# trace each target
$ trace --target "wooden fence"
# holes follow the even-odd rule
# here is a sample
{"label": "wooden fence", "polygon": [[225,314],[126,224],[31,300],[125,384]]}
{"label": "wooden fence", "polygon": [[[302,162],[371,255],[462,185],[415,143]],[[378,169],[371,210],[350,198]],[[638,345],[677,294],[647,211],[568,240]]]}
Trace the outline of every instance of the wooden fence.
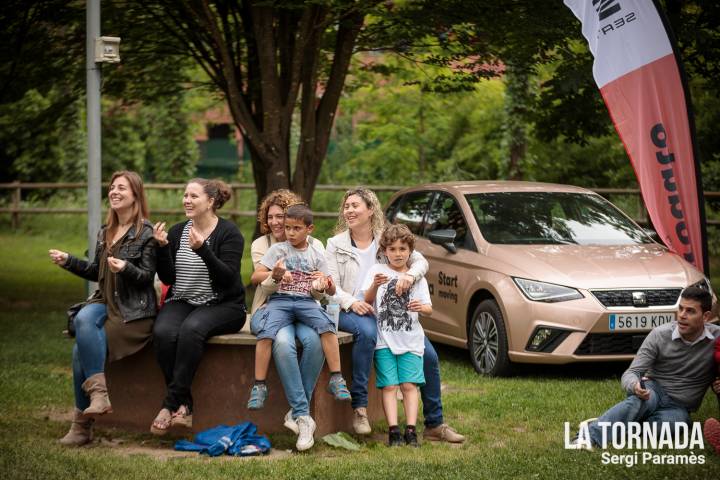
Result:
{"label": "wooden fence", "polygon": [[[0,190],[11,190],[11,202],[9,207],[0,207],[0,214],[5,213],[11,214],[12,228],[18,228],[20,223],[21,215],[36,214],[87,214],[87,208],[48,208],[28,207],[22,208],[22,190],[41,190],[86,189],[88,184],[81,182],[55,183],[33,183],[13,182],[11,183],[0,183]],[[229,185],[233,191],[232,204],[230,209],[223,212],[234,220],[238,217],[256,217],[256,211],[238,210],[238,191],[247,190],[256,190],[253,183],[233,183]],[[640,189],[597,188],[592,190],[606,197],[611,195],[640,196]],[[182,190],[186,184],[178,183],[152,183],[144,185],[146,190]],[[316,185],[316,191],[345,191],[353,186],[346,185]],[[367,187],[377,192],[396,192],[405,186],[368,185]],[[181,209],[153,209],[153,214],[176,215],[182,215],[185,211]],[[639,204],[643,213],[643,217],[634,219],[638,224],[648,225],[648,215],[640,198]],[[333,212],[314,212],[315,216],[321,218],[333,218],[337,217],[337,210]],[[720,192],[704,192],[705,199],[720,198]],[[708,226],[720,227],[720,220],[708,220]],[[109,185],[103,184],[104,188]]]}
{"label": "wooden fence", "polygon": [[[0,208],[0,214],[10,214],[13,229],[19,228],[21,215],[36,214],[87,214],[87,208],[57,208],[35,207],[22,207],[22,190],[54,190],[87,189],[87,184],[83,182],[45,183],[35,183],[14,182],[10,183],[0,183],[0,190],[11,190],[11,201],[9,206]],[[230,209],[223,209],[223,213],[235,221],[239,217],[255,217],[258,213],[254,210],[238,210],[238,191],[247,190],[255,191],[255,185],[251,183],[229,183],[233,192]],[[151,183],[143,185],[146,190],[184,190],[185,183]],[[343,192],[354,187],[343,185],[316,185],[316,191],[334,191]],[[405,186],[368,185],[367,187],[377,192],[396,192]],[[163,209],[153,208],[151,213],[162,215],[184,215],[184,209]],[[314,216],[320,218],[336,218],[338,214],[337,210],[332,212],[314,212]],[[108,184],[103,182],[103,188],[108,188]]]}

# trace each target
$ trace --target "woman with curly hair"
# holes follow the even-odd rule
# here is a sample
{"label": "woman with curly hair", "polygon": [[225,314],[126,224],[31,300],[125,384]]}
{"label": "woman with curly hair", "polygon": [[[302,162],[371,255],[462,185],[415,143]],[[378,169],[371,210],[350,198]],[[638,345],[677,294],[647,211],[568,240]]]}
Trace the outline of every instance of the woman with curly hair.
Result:
{"label": "woman with curly hair", "polygon": [[[330,274],[336,285],[335,298],[341,307],[339,329],[353,334],[352,357],[353,361],[352,384],[350,389],[354,414],[353,426],[357,434],[369,434],[371,430],[367,415],[369,373],[377,340],[377,326],[373,307],[365,301],[361,289],[365,277],[370,269],[376,262],[387,263],[387,259],[377,247],[386,223],[377,195],[370,189],[359,187],[347,191],[341,203],[335,236],[328,240],[326,254]],[[425,423],[424,439],[460,443],[465,439],[443,421],[440,385],[439,358],[426,336],[423,360],[426,383],[421,390]],[[409,258],[409,270],[399,276],[396,286],[397,292],[402,294],[427,273],[429,265],[421,253],[415,250]]]}
{"label": "woman with curly hair", "polygon": [[[310,400],[325,359],[318,333],[312,328],[299,322],[279,330],[272,347],[272,356],[288,402],[291,408],[284,417],[284,425],[299,436],[296,445],[299,450],[306,450],[314,444],[311,427],[314,423],[310,417]],[[271,276],[258,271],[260,261],[273,244],[285,241],[285,212],[289,206],[302,203],[301,198],[295,193],[285,189],[280,189],[272,192],[263,199],[258,210],[258,219],[262,235],[251,244],[251,255],[255,271],[250,280],[256,287],[251,310],[253,317],[265,306],[269,295],[277,290],[278,284],[274,282]],[[247,407],[253,410],[262,408],[269,394],[265,380],[268,371],[259,364],[255,364],[255,380]],[[309,236],[308,241],[318,248],[324,250],[322,242]],[[301,342],[302,354],[299,359],[296,345],[296,338]]]}
{"label": "woman with curly hair", "polygon": [[246,317],[245,294],[240,272],[240,264],[245,241],[234,222],[218,217],[217,212],[230,198],[232,191],[223,181],[197,178],[187,182],[183,198],[183,206],[188,220],[175,225],[167,232],[164,223],[158,222],[154,227],[154,236],[158,243],[158,274],[161,281],[170,286],[165,303],[156,320],[153,331],[153,338],[157,359],[165,378],[167,393],[160,411],[151,426],[151,433],[162,435],[173,425],[192,427],[192,407],[191,384],[202,357],[206,340],[212,336],[237,332],[242,328]]}

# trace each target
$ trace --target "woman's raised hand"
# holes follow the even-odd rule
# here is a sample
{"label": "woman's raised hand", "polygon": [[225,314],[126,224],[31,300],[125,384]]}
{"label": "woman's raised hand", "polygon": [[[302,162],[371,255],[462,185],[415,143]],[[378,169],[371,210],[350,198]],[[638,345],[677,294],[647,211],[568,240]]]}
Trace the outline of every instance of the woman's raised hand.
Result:
{"label": "woman's raised hand", "polygon": [[107,259],[108,265],[110,269],[113,273],[117,273],[121,271],[125,268],[127,262],[125,260],[119,259],[108,255]]}
{"label": "woman's raised hand", "polygon": [[160,246],[163,247],[168,244],[168,239],[167,241],[168,234],[166,230],[165,231],[166,223],[164,222],[157,222],[153,227],[153,236]]}
{"label": "woman's raised hand", "polygon": [[189,229],[188,241],[189,245],[192,250],[197,250],[202,247],[204,240],[203,236],[196,230],[194,226]]}
{"label": "woman's raised hand", "polygon": [[64,266],[67,262],[68,258],[68,253],[53,249],[49,249],[49,255],[53,263],[54,263],[60,266]]}

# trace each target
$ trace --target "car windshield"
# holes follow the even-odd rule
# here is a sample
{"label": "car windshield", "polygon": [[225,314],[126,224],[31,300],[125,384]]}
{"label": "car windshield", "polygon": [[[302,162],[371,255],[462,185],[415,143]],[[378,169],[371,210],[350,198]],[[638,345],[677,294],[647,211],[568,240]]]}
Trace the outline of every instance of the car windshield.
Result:
{"label": "car windshield", "polygon": [[591,245],[632,245],[652,242],[649,236],[626,217],[614,206],[598,195],[594,194],[555,192],[499,192],[466,195],[483,236],[488,242],[498,244],[568,244]]}

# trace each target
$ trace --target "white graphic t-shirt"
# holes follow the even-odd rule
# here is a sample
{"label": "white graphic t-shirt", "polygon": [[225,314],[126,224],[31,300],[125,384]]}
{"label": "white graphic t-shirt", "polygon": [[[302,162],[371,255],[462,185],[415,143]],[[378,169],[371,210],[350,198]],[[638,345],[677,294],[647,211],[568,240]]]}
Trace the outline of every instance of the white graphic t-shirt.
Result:
{"label": "white graphic t-shirt", "polygon": [[259,263],[272,270],[279,259],[284,259],[285,267],[292,276],[292,281],[288,282],[284,280],[279,283],[277,293],[281,294],[301,296],[311,296],[312,272],[319,271],[328,276],[329,272],[324,254],[321,250],[310,243],[305,250],[298,250],[287,242],[280,242],[271,246],[261,259]]}
{"label": "white graphic t-shirt", "polygon": [[378,288],[374,304],[378,329],[378,336],[376,349],[389,348],[394,355],[400,355],[409,352],[422,357],[424,353],[424,332],[418,318],[419,313],[408,311],[408,303],[412,300],[419,300],[421,304],[431,304],[430,296],[427,281],[423,277],[413,285],[410,290],[401,295],[397,295],[395,288],[400,273],[383,264],[375,264],[369,270],[363,283],[362,292],[366,291],[370,288],[377,273],[385,274],[390,280]]}

